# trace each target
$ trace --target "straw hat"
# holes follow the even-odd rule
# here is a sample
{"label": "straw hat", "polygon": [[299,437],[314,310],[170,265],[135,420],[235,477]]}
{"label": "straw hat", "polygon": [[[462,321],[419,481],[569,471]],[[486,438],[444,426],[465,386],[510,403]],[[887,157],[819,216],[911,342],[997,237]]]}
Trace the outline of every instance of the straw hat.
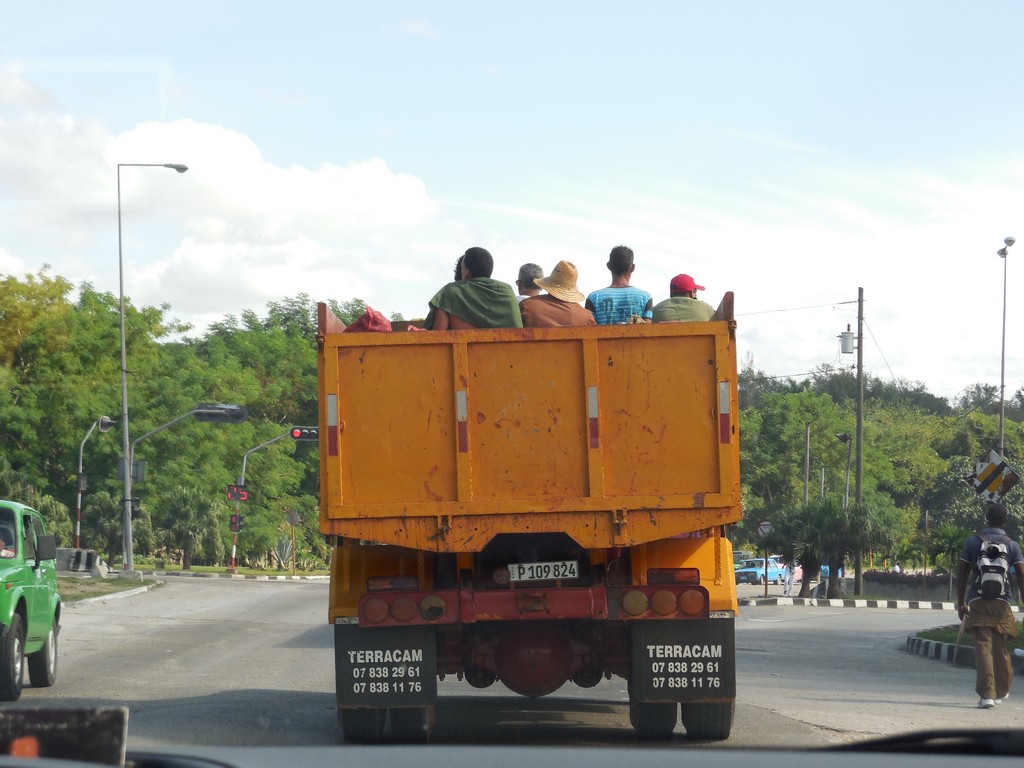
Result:
{"label": "straw hat", "polygon": [[545,290],[550,294],[561,300],[578,303],[584,300],[586,296],[577,289],[578,269],[571,263],[563,260],[558,262],[550,276],[542,277],[535,280],[536,285]]}

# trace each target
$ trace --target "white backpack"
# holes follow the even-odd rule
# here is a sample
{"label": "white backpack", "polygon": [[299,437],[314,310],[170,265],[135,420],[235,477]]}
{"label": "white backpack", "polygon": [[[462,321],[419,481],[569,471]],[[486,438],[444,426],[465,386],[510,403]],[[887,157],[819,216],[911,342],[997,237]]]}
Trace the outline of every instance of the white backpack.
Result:
{"label": "white backpack", "polygon": [[979,555],[974,565],[975,576],[979,596],[984,599],[996,599],[1009,596],[1009,582],[1010,560],[1009,550],[1006,542],[986,535],[978,534],[982,544]]}

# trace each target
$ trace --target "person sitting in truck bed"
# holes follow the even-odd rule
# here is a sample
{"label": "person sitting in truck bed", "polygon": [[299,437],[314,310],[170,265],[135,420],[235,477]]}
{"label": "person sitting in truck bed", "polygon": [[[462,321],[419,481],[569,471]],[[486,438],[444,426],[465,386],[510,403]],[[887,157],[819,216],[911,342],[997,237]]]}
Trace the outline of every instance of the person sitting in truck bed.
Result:
{"label": "person sitting in truck bed", "polygon": [[445,285],[430,301],[430,312],[424,323],[424,328],[431,330],[456,330],[478,328],[522,328],[522,321],[516,296],[510,285],[492,278],[493,258],[485,248],[473,247],[464,252],[462,263],[462,280]]}
{"label": "person sitting in truck bed", "polygon": [[538,287],[547,291],[547,295],[542,295],[526,298],[519,304],[524,327],[577,326],[593,325],[597,324],[592,312],[579,304],[586,298],[577,288],[578,271],[572,263],[563,260],[558,262],[550,276],[535,278]]}
{"label": "person sitting in truck bed", "polygon": [[599,325],[622,324],[636,322],[651,322],[653,301],[650,294],[630,284],[630,280],[635,268],[633,250],[627,246],[619,245],[612,249],[606,266],[612,274],[611,286],[592,292],[586,299],[585,307],[593,313]]}
{"label": "person sitting in truck bed", "polygon": [[696,291],[703,291],[704,287],[696,284],[693,278],[686,274],[679,274],[670,280],[670,298],[663,301],[653,307],[653,322],[677,322],[706,321],[711,319],[715,311],[709,304],[696,298]]}

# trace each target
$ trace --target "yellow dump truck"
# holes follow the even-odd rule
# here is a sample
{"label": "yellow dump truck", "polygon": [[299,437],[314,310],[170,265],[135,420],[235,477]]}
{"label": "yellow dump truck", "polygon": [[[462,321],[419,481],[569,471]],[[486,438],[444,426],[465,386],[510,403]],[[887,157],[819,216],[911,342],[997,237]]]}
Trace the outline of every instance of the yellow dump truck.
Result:
{"label": "yellow dump truck", "polygon": [[737,602],[728,527],[741,519],[736,355],[730,293],[712,321],[591,327],[374,333],[348,333],[324,304],[319,305],[318,341],[322,532],[332,544],[329,620],[334,625],[337,706],[344,737],[350,741],[425,741],[433,726],[439,680],[451,675],[479,689],[498,683],[528,698],[550,694],[569,682],[588,689],[615,675],[628,681],[630,722],[642,738],[665,738],[681,719],[689,738],[724,739],[730,734],[735,698],[734,624]]}

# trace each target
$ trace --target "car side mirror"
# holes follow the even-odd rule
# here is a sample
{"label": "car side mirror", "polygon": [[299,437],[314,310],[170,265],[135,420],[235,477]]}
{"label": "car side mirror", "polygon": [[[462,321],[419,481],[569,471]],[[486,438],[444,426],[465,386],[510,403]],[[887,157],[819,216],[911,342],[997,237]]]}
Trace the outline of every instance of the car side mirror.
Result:
{"label": "car side mirror", "polygon": [[57,553],[56,538],[54,534],[45,534],[38,537],[36,549],[36,557],[37,565],[40,561],[47,560],[52,560],[56,558]]}

